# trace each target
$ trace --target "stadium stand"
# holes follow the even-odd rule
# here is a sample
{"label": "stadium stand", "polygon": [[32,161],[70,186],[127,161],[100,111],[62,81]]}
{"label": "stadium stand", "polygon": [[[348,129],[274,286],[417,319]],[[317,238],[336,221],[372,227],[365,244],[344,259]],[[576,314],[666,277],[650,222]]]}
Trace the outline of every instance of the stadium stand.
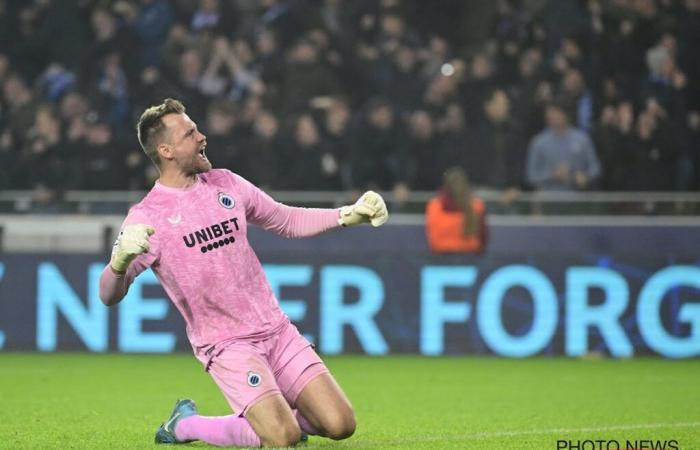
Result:
{"label": "stadium stand", "polygon": [[[432,2],[401,0],[200,0],[81,1],[36,0],[25,2],[0,1],[0,190],[32,190],[32,199],[49,212],[66,191],[146,190],[158,174],[138,147],[133,126],[142,109],[168,96],[181,99],[209,139],[208,153],[215,165],[228,167],[267,189],[349,191],[375,188],[405,196],[408,191],[437,189],[445,167],[462,166],[476,187],[512,192],[537,189],[525,179],[532,138],[545,129],[544,110],[552,101],[564,106],[572,125],[590,138],[601,167],[600,174],[584,183],[562,183],[566,190],[693,191],[700,185],[700,0],[522,0],[501,0],[486,8],[482,2],[446,0],[437,9]],[[561,170],[559,176],[576,178],[575,169]],[[470,27],[477,20],[487,25]]]}

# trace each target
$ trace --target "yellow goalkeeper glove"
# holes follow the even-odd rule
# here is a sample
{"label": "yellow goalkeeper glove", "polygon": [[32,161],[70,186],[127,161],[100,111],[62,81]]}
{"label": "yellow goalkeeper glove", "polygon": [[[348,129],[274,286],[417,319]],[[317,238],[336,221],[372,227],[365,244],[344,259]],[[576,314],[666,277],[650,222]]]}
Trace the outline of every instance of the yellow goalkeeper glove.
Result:
{"label": "yellow goalkeeper glove", "polygon": [[126,272],[129,265],[138,255],[147,253],[150,249],[149,238],[155,232],[154,228],[149,225],[139,224],[125,226],[118,236],[113,248],[111,261],[110,265],[115,272],[122,273]]}
{"label": "yellow goalkeeper glove", "polygon": [[374,227],[382,226],[388,220],[389,214],[385,203],[382,197],[374,191],[367,191],[359,198],[355,204],[341,207],[338,223],[343,226],[352,226],[370,222]]}

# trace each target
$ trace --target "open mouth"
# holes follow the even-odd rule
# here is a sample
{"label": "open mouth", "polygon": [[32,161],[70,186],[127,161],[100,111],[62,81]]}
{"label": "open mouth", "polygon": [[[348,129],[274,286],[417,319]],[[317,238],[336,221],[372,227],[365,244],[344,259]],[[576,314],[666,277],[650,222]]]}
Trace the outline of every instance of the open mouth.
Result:
{"label": "open mouth", "polygon": [[208,160],[208,159],[205,153],[206,145],[205,143],[200,149],[199,153],[199,157],[203,159],[204,160]]}

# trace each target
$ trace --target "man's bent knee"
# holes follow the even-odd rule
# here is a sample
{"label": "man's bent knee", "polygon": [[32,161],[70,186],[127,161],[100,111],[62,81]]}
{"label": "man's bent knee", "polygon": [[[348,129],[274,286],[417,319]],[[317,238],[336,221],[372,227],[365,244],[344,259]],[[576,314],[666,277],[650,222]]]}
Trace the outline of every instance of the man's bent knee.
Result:
{"label": "man's bent knee", "polygon": [[340,440],[348,438],[355,432],[356,426],[356,421],[353,410],[349,410],[348,412],[327,417],[324,423],[324,429],[326,437],[336,440]]}
{"label": "man's bent knee", "polygon": [[301,438],[301,431],[297,423],[290,423],[277,427],[265,435],[267,436],[261,436],[261,442],[263,447],[291,447],[297,444]]}
{"label": "man's bent knee", "polygon": [[293,446],[300,441],[301,431],[297,422],[288,404],[280,394],[276,394],[265,398],[254,404],[249,410],[246,416],[247,419],[260,438],[261,443],[263,447],[288,447]]}

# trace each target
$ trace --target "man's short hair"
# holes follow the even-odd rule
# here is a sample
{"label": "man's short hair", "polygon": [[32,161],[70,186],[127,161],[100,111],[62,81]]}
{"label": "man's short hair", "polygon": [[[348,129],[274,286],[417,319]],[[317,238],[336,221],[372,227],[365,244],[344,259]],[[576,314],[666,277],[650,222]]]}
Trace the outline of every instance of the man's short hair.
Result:
{"label": "man's short hair", "polygon": [[167,98],[159,105],[152,106],[146,109],[141,115],[137,124],[137,134],[140,145],[147,156],[158,166],[160,161],[157,150],[160,143],[165,126],[161,119],[165,115],[174,113],[179,114],[185,112],[185,106],[179,101],[171,98]]}

